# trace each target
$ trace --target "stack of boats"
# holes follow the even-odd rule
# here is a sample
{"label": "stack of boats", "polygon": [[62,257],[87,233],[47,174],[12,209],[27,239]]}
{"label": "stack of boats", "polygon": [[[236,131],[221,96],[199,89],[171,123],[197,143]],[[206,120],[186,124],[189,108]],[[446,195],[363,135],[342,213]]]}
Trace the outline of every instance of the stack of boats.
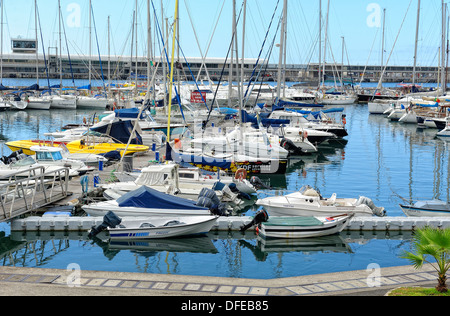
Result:
{"label": "stack of boats", "polygon": [[[300,107],[301,112],[279,108],[268,115],[261,113],[235,113],[247,118],[235,126],[232,120],[226,130],[225,111],[216,111],[222,124],[220,128],[202,128],[199,133],[167,143],[166,160],[175,163],[156,164],[128,174],[131,180],[101,185],[106,200],[83,206],[84,211],[91,216],[105,216],[105,225],[92,231],[108,229],[111,238],[156,238],[180,236],[207,232],[218,218],[243,208],[247,201],[254,202],[251,196],[256,193],[255,187],[247,180],[248,176],[285,173],[288,159],[293,155],[309,155],[318,151],[318,145],[347,136],[344,114],[340,123],[332,120],[326,110],[315,111],[317,106]],[[163,131],[169,126],[157,122],[166,116],[158,111],[152,116],[149,112],[134,109],[135,116],[126,118],[116,111],[105,116],[92,126],[87,125],[79,126],[67,131],[56,132],[45,135],[56,138],[51,141],[38,140],[16,141],[6,143],[13,151],[20,150],[29,155],[39,155],[39,148],[44,148],[48,153],[61,152],[63,146],[70,155],[81,154],[96,155],[119,151],[119,156],[148,151],[150,144],[155,143],[155,138],[146,137],[146,129]],[[289,230],[309,230],[335,233],[345,228],[352,216],[372,214],[382,215],[383,211],[375,208],[368,199],[328,201],[330,213],[322,216],[320,212],[283,214],[275,212],[277,202],[263,199],[256,202],[270,213],[271,218],[266,224],[273,227],[290,225],[286,235],[271,235],[270,229],[263,230],[266,237],[304,238],[317,234],[291,234]],[[283,209],[291,210],[302,207],[303,196],[297,197],[286,195],[283,200],[299,200]],[[128,131],[121,144],[110,137],[120,129]],[[207,111],[207,117],[198,111],[196,118],[205,119],[212,113]],[[304,93],[295,97],[306,100],[309,96]],[[316,205],[324,204],[323,199],[317,198]],[[144,112],[151,120],[139,117]],[[166,140],[161,136],[159,143],[164,144]],[[199,229],[187,230],[195,225]],[[333,229],[329,229],[329,224],[336,225]],[[308,202],[309,208],[314,203]],[[311,196],[308,201],[316,198]]]}
{"label": "stack of boats", "polygon": [[[450,106],[450,101],[449,97],[436,95],[435,96],[415,94],[411,94],[395,100],[383,99],[373,101],[368,103],[368,109],[370,114],[383,114],[390,120],[405,123],[417,124],[421,127],[432,128],[440,130],[444,130],[447,126],[447,122],[448,110]],[[446,132],[443,132],[437,136],[445,136]]]}

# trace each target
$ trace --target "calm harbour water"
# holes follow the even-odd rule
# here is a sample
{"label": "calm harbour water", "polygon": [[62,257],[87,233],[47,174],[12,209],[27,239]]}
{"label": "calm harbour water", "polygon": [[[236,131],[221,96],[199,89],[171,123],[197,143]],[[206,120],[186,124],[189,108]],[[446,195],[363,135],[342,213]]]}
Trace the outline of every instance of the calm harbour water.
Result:
{"label": "calm harbour water", "polygon": [[[402,250],[410,248],[411,232],[372,233],[344,232],[338,236],[318,239],[289,241],[262,241],[253,233],[209,233],[208,236],[190,239],[160,240],[147,243],[125,244],[111,244],[89,240],[85,234],[74,234],[64,235],[11,233],[9,223],[2,223],[0,229],[4,235],[0,240],[0,258],[4,266],[55,268],[65,269],[70,263],[77,263],[82,269],[91,270],[138,272],[265,279],[364,269],[372,262],[384,267],[410,264],[398,256]],[[400,198],[437,198],[449,200],[449,152],[447,143],[435,138],[436,130],[420,129],[415,125],[390,122],[383,116],[369,115],[366,105],[346,105],[345,110],[348,132],[347,143],[322,149],[320,155],[305,158],[301,161],[294,161],[285,176],[266,177],[262,179],[271,185],[274,189],[260,191],[259,197],[282,194],[292,192],[306,184],[319,188],[323,196],[327,197],[334,193],[343,197],[357,197],[361,195],[371,198],[377,206],[384,206],[389,216],[404,216],[398,205],[402,202]],[[34,111],[0,113],[0,138],[15,140],[43,137],[43,133],[56,130],[68,123],[77,123],[95,112],[90,110],[59,111]],[[1,146],[4,155],[11,153],[6,146]],[[256,209],[250,209],[246,214],[253,215]]]}

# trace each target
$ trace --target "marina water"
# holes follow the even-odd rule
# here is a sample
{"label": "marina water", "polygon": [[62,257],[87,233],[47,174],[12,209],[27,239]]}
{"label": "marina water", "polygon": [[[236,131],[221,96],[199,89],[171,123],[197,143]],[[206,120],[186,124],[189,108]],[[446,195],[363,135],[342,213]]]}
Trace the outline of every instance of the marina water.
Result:
{"label": "marina water", "polygon": [[[206,237],[126,243],[106,243],[99,240],[89,240],[86,233],[34,233],[10,232],[9,223],[1,223],[0,228],[3,235],[0,239],[0,254],[2,265],[7,266],[53,268],[66,269],[69,264],[76,263],[84,270],[116,271],[270,279],[275,278],[364,269],[370,264],[377,264],[381,267],[408,265],[408,261],[398,258],[401,251],[410,247],[411,232],[343,232],[339,235],[324,238],[299,240],[262,240],[252,232],[240,233],[210,232]],[[336,192],[338,197],[352,197],[365,196],[373,199],[376,205],[385,207],[389,216],[404,216],[398,205],[405,199],[449,199],[449,144],[435,137],[437,130],[421,129],[414,125],[388,121],[384,116],[370,115],[366,105],[344,105],[349,135],[344,142],[321,148],[320,154],[292,159],[287,174],[261,177],[264,183],[272,188],[258,192],[259,198],[292,192],[307,184],[318,188],[325,198]],[[27,110],[20,112],[1,112],[0,141],[44,138],[44,133],[57,130],[68,123],[81,123],[84,117],[88,118],[96,112],[92,110],[60,110],[40,111]],[[253,215],[258,208],[254,207],[246,211],[244,215]],[[2,144],[2,154],[7,155],[11,151]]]}

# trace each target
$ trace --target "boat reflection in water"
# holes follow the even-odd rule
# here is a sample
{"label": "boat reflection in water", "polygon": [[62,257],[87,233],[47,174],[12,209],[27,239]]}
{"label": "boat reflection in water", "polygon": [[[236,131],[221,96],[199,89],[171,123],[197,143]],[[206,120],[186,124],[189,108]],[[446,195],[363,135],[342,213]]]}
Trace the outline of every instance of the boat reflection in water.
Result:
{"label": "boat reflection in water", "polygon": [[[248,231],[244,234],[236,232],[223,232],[211,231],[207,236],[191,238],[178,238],[132,242],[106,242],[106,235],[93,240],[88,239],[88,232],[12,232],[10,236],[0,239],[0,256],[3,266],[32,267],[48,267],[65,269],[68,263],[76,262],[85,270],[98,270],[108,264],[112,271],[231,277],[240,277],[265,279],[321,273],[320,265],[327,264],[327,272],[338,272],[344,270],[358,270],[367,268],[367,260],[359,259],[362,253],[371,253],[380,264],[401,265],[400,259],[393,263],[387,258],[407,247],[411,239],[412,232],[377,232],[343,231],[339,235],[301,240],[262,240],[253,232]],[[79,255],[74,259],[73,252],[90,255]],[[386,244],[388,249],[380,251]],[[249,270],[247,266],[258,268]]]}

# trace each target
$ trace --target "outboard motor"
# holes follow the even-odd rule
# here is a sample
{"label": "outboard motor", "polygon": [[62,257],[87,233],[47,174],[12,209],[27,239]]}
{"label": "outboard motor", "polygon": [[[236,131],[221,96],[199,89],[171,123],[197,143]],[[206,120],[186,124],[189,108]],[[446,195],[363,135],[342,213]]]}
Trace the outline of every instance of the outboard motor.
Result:
{"label": "outboard motor", "polygon": [[250,182],[255,188],[260,189],[262,188],[267,189],[273,189],[270,187],[265,185],[261,180],[261,179],[256,176],[252,176],[250,179]]}
{"label": "outboard motor", "polygon": [[198,206],[207,208],[215,215],[223,216],[227,215],[227,207],[223,202],[222,204],[213,189],[203,188],[202,189],[199,194],[196,204]]}
{"label": "outboard motor", "polygon": [[240,199],[252,200],[251,199],[250,195],[243,192],[239,191],[235,183],[231,183],[227,185],[233,193],[237,194]]}
{"label": "outboard motor", "polygon": [[373,201],[369,198],[362,196],[360,196],[356,204],[357,205],[365,204],[366,205],[372,210],[373,214],[373,215],[377,216],[382,217],[386,216],[386,211],[384,207],[376,207]]}
{"label": "outboard motor", "polygon": [[302,150],[295,145],[290,139],[283,138],[280,143],[280,146],[285,149],[289,151],[289,153],[294,154],[298,154],[302,152]]}
{"label": "outboard motor", "polygon": [[120,224],[122,220],[114,213],[110,211],[104,216],[103,221],[104,222],[96,227],[93,226],[91,230],[88,235],[89,238],[93,238],[101,232],[105,230],[109,227],[114,228]]}
{"label": "outboard motor", "polygon": [[242,225],[240,228],[240,231],[243,232],[252,227],[258,225],[263,222],[267,222],[269,218],[269,216],[267,212],[264,209],[258,212],[250,223],[246,225]]}

